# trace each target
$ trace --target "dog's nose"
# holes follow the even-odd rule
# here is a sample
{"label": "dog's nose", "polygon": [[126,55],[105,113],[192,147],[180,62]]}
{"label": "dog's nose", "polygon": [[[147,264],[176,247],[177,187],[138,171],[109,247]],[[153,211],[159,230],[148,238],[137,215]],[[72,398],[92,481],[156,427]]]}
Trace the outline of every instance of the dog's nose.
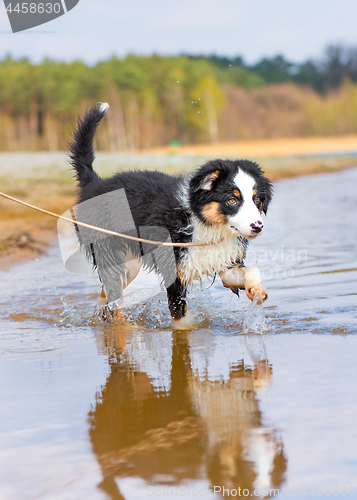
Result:
{"label": "dog's nose", "polygon": [[261,232],[264,226],[263,225],[262,221],[259,220],[254,223],[251,223],[250,226],[251,227],[253,232],[257,234]]}

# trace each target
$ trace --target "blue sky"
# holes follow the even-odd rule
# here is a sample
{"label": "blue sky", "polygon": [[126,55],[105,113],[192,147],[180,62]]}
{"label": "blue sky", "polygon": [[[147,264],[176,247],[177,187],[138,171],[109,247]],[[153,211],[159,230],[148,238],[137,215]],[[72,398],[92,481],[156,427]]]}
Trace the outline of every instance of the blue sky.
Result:
{"label": "blue sky", "polygon": [[16,58],[26,56],[35,61],[41,61],[45,56],[68,61],[78,58],[91,64],[114,55],[123,56],[129,52],[148,54],[155,52],[162,54],[197,53],[228,55],[242,55],[250,64],[265,56],[269,57],[281,53],[294,62],[300,62],[310,57],[319,58],[328,43],[341,43],[357,46],[357,0],[247,0],[182,0],[175,2],[164,0],[132,0],[124,2],[120,0],[81,0],[75,8],[63,16],[51,22],[28,31],[15,34],[11,32],[4,5],[0,0],[0,59],[9,53]]}

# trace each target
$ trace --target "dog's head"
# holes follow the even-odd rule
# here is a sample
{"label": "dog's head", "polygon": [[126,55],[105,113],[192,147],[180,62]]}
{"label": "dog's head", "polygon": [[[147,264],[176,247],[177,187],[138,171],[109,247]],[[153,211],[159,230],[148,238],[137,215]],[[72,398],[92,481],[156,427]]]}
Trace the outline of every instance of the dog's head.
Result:
{"label": "dog's head", "polygon": [[272,195],[272,184],[263,174],[262,170],[256,163],[246,160],[231,161],[227,160],[215,160],[209,162],[196,171],[190,179],[189,188],[189,201],[192,212],[204,224],[212,226],[225,226],[230,232],[252,240],[263,230],[263,223],[261,219],[261,213],[266,214]]}

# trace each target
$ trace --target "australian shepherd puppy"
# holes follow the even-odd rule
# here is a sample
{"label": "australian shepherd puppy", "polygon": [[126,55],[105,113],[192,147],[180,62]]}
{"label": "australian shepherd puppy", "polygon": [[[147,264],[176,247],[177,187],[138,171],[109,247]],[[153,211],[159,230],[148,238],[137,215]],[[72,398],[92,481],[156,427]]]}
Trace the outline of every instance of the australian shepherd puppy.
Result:
{"label": "australian shepherd puppy", "polygon": [[[259,304],[268,297],[257,267],[244,267],[244,259],[249,241],[261,234],[263,229],[262,214],[266,214],[272,195],[272,185],[256,163],[246,160],[212,160],[186,176],[172,176],[156,171],[128,171],[117,173],[109,178],[99,178],[92,166],[94,160],[93,141],[96,129],[108,109],[108,105],[99,103],[85,114],[79,121],[69,147],[71,163],[75,171],[78,183],[78,201],[73,214],[77,220],[134,237],[169,243],[166,247],[114,236],[109,236],[77,225],[77,233],[79,241],[98,272],[103,288],[99,303],[111,305],[120,298],[124,289],[136,276],[142,266],[159,273],[167,290],[168,304],[174,325],[181,328],[187,320],[186,292],[194,280],[219,275],[224,285],[238,295],[239,289],[243,289],[252,301],[255,297]],[[195,246],[179,246],[189,243]]]}

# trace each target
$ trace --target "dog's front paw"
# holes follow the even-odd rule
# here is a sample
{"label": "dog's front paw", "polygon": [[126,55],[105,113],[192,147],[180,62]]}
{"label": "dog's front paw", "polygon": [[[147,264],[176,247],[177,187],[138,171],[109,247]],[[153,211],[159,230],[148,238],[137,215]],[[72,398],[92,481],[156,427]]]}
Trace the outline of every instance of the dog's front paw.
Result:
{"label": "dog's front paw", "polygon": [[265,287],[264,284],[247,281],[245,285],[246,293],[247,297],[252,301],[254,301],[258,304],[260,305],[261,304],[267,299],[268,295]]}

